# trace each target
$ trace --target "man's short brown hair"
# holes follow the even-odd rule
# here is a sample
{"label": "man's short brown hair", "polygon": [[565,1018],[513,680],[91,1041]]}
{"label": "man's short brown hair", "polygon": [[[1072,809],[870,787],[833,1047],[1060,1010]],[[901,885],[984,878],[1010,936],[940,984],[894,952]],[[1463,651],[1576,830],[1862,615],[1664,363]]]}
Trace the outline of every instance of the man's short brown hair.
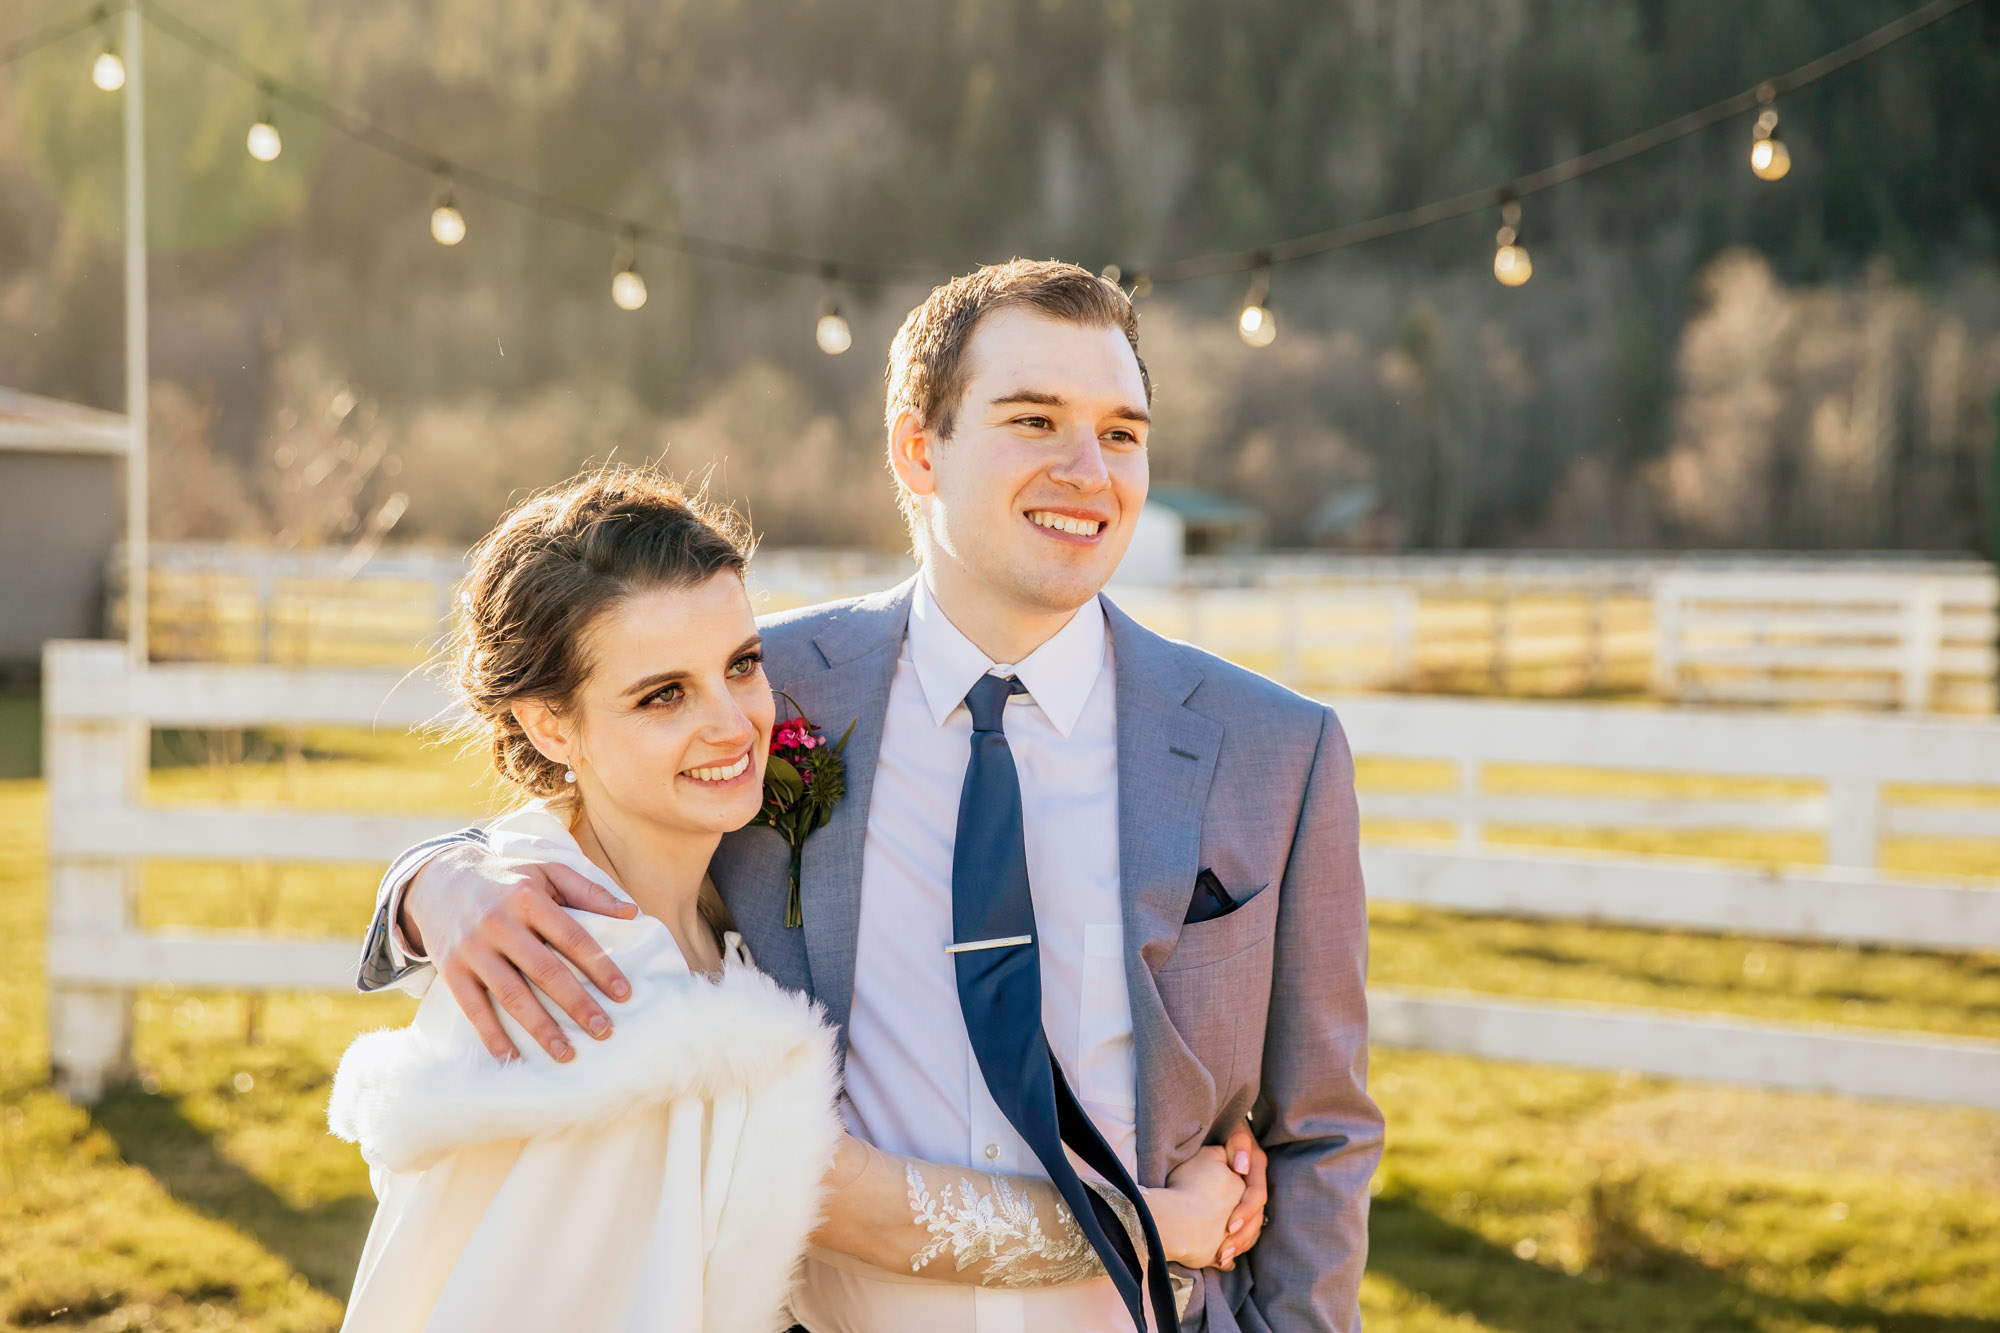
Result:
{"label": "man's short brown hair", "polygon": [[1072,263],[1018,259],[985,266],[935,288],[907,317],[892,344],[887,365],[886,423],[892,427],[900,412],[911,411],[942,439],[951,436],[968,377],[964,353],[981,318],[1000,309],[1025,308],[1056,320],[1089,327],[1112,327],[1122,331],[1133,349],[1150,406],[1152,382],[1139,352],[1137,317],[1131,301],[1117,285]]}

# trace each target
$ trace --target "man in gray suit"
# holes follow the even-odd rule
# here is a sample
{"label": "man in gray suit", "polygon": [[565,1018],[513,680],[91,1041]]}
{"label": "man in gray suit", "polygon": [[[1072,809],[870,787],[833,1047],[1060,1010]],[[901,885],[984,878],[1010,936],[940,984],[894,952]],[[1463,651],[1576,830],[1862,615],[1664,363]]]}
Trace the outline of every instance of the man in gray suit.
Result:
{"label": "man in gray suit", "polygon": [[[1150,390],[1131,304],[1115,286],[1071,265],[1015,261],[940,286],[907,320],[890,354],[889,459],[923,565],[919,577],[885,593],[766,619],[762,625],[767,676],[812,720],[837,736],[852,718],[846,798],[803,849],[800,928],[787,928],[789,848],[768,828],[726,835],[711,873],[761,968],[822,1003],[844,1039],[845,1113],[855,1133],[895,1152],[1075,1181],[1075,1161],[1154,1187],[1205,1143],[1224,1141],[1248,1119],[1269,1160],[1266,1224],[1236,1232],[1213,1269],[1177,1276],[1183,1330],[1358,1330],[1369,1180],[1381,1153],[1382,1118],[1366,1094],[1366,926],[1351,753],[1333,712],[1245,670],[1142,629],[1100,593],[1129,543],[1146,493]],[[631,909],[559,868],[506,862],[485,852],[475,832],[411,850],[387,876],[362,963],[362,989],[398,983],[432,960],[497,1056],[514,1050],[494,1003],[560,1060],[573,1055],[535,989],[601,1039],[611,1018],[563,963],[564,956],[615,1002],[625,982],[562,908],[628,914]],[[1159,1326],[1161,1306],[1134,1294],[1155,1262],[1093,1234],[1112,1279],[1041,1291],[1005,1292],[892,1284],[809,1263],[794,1311],[816,1333]]]}

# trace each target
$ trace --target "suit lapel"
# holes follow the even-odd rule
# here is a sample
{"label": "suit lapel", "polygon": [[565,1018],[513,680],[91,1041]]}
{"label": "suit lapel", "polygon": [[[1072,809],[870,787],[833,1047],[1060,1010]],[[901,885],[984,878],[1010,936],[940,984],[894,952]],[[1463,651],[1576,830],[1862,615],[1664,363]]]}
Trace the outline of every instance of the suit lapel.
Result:
{"label": "suit lapel", "polygon": [[1136,1062],[1139,1178],[1159,1181],[1167,1153],[1188,1129],[1170,1114],[1168,1097],[1176,1088],[1198,1088],[1213,1081],[1171,1025],[1157,987],[1156,973],[1176,945],[1199,871],[1201,823],[1223,735],[1221,725],[1185,706],[1202,677],[1198,667],[1177,647],[1135,623],[1107,600],[1105,604],[1115,663],[1118,751],[1120,881]]}
{"label": "suit lapel", "polygon": [[869,805],[891,687],[914,590],[913,579],[885,594],[856,603],[813,638],[826,669],[789,683],[787,691],[830,739],[837,739],[852,719],[855,726],[843,753],[848,789],[826,826],[806,839],[802,861],[801,896],[806,953],[813,981],[813,993],[840,1028],[843,1044],[851,1013],[861,896],[861,877]]}

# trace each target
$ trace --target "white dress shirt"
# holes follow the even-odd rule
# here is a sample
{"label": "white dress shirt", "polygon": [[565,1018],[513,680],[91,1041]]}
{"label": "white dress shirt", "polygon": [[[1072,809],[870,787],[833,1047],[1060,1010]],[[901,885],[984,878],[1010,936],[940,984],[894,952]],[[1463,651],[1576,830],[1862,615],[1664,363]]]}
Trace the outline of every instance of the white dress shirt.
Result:
{"label": "white dress shirt", "polygon": [[[962,699],[984,673],[1017,676],[1028,691],[1007,701],[1003,723],[1019,777],[1039,949],[1044,1027],[1052,1050],[1092,1121],[1129,1170],[1135,1165],[1136,1076],[1121,919],[1115,685],[1104,613],[1094,598],[1058,633],[1018,664],[994,664],[946,619],[920,578],[890,693],[866,828],[859,929],[843,1109],[853,1133],[886,1150],[973,1169],[1043,1177],[1047,1172],[995,1105],[972,1051],[960,1008],[952,955],[952,864],[960,794],[970,754],[971,717]],[[1045,1330],[1132,1333],[1132,1321],[1108,1277],[1054,1289],[1012,1290],[886,1282],[809,1259],[793,1311],[813,1333],[1027,1333]]]}

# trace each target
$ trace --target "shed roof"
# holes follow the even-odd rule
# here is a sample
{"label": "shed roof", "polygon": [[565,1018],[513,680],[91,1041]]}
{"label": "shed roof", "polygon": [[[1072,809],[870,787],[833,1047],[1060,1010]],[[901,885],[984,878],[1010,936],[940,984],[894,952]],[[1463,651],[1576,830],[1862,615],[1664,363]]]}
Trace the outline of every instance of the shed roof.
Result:
{"label": "shed roof", "polygon": [[125,454],[129,444],[126,416],[12,389],[0,387],[0,451],[18,451],[97,454]]}
{"label": "shed roof", "polygon": [[1149,489],[1148,501],[1167,508],[1189,523],[1234,525],[1262,523],[1263,513],[1255,507],[1229,497],[1195,487],[1172,485],[1155,485]]}

